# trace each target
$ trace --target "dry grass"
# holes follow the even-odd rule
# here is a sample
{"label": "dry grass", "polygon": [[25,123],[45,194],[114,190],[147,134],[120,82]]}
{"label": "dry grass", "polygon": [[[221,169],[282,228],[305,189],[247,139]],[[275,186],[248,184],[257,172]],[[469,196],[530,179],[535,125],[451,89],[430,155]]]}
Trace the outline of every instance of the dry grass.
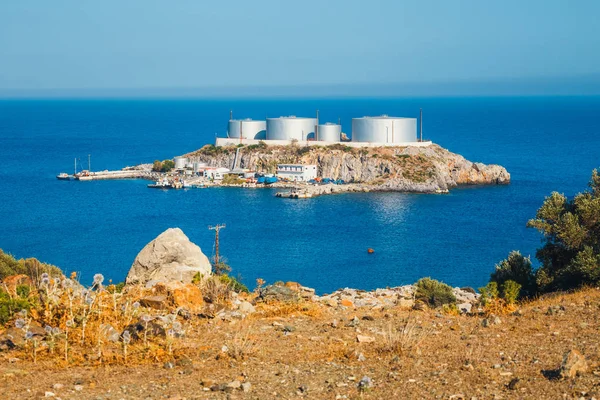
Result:
{"label": "dry grass", "polygon": [[433,329],[431,327],[427,327],[422,323],[417,321],[413,315],[409,314],[406,318],[402,320],[396,325],[390,322],[384,331],[382,344],[379,348],[379,351],[385,353],[391,353],[399,356],[412,354],[418,351],[424,341],[431,337]]}

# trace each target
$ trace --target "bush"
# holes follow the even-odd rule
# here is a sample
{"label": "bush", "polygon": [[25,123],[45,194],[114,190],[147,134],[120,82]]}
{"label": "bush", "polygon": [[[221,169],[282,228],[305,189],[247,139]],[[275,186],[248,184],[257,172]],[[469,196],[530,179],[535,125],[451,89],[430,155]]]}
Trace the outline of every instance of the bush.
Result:
{"label": "bush", "polygon": [[164,160],[162,163],[161,172],[168,172],[172,170],[175,167],[175,163],[171,160]]}
{"label": "bush", "polygon": [[506,280],[500,287],[496,281],[489,282],[486,286],[479,289],[481,296],[480,301],[488,314],[503,314],[511,312],[515,310],[515,305],[519,297],[519,293],[521,289],[521,285],[511,280]]}
{"label": "bush", "polygon": [[[12,319],[14,315],[24,309],[28,311],[35,305],[28,299],[29,291],[27,291],[27,296],[23,296],[19,293],[16,298],[11,296],[3,290],[0,290],[0,324],[4,325]],[[24,293],[21,291],[22,295]]]}
{"label": "bush", "polygon": [[519,283],[511,280],[506,280],[501,286],[501,294],[503,299],[506,303],[511,305],[516,303],[519,297],[522,287]]}
{"label": "bush", "polygon": [[433,307],[438,307],[447,304],[456,304],[456,299],[450,286],[446,284],[430,278],[421,278],[415,285],[416,287],[415,300],[420,300],[428,304]]}
{"label": "bush", "polygon": [[223,274],[219,276],[219,280],[224,284],[231,288],[231,290],[232,290],[239,293],[240,292],[249,293],[249,288],[248,290],[247,286],[242,283],[241,282],[241,278],[240,276],[236,277],[238,278],[232,277],[226,274]]}
{"label": "bush", "polygon": [[49,264],[43,263],[36,259],[35,258],[23,259],[17,261],[12,255],[4,253],[0,248],[0,280],[1,280],[9,276],[23,274],[28,276],[32,281],[37,282],[39,278],[43,273],[47,273],[52,277],[63,277],[62,271],[57,267]]}
{"label": "bush", "polygon": [[223,178],[222,183],[225,184],[242,184],[246,182],[245,180],[238,177],[237,175],[233,174],[226,174]]}
{"label": "bush", "polygon": [[501,287],[506,281],[513,281],[520,285],[521,289],[521,294],[525,297],[531,297],[537,293],[537,287],[535,274],[533,270],[530,258],[522,256],[519,251],[512,251],[509,255],[507,259],[503,260],[495,266],[495,270],[491,275],[490,281],[496,282]]}

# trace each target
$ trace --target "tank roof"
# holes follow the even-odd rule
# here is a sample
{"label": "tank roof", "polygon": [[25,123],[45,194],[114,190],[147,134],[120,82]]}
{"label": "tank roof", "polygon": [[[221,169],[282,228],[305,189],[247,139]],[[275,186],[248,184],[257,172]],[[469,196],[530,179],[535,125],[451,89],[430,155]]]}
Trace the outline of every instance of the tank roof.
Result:
{"label": "tank roof", "polygon": [[415,119],[417,118],[409,117],[399,117],[391,116],[384,114],[383,115],[377,116],[366,116],[355,118],[352,119]]}
{"label": "tank roof", "polygon": [[267,118],[267,120],[274,120],[281,119],[285,120],[289,119],[308,120],[314,120],[317,118],[311,117],[298,117],[294,115],[289,115],[291,116],[283,116],[277,117]]}

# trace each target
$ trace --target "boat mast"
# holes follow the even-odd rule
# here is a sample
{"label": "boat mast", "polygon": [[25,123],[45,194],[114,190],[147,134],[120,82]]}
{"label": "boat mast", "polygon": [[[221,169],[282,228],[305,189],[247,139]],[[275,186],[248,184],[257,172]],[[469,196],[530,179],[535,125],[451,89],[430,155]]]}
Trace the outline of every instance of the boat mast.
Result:
{"label": "boat mast", "polygon": [[75,157],[74,162],[74,175],[76,175],[77,157],[76,159]]}
{"label": "boat mast", "polygon": [[88,171],[92,172],[91,171],[91,156],[92,155],[88,154]]}

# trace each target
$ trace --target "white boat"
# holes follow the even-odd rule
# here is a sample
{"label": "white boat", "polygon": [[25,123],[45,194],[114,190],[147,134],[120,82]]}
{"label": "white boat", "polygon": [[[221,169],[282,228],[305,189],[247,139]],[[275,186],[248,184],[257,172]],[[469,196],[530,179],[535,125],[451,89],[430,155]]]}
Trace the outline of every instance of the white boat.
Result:
{"label": "white boat", "polygon": [[62,180],[71,180],[72,176],[68,174],[63,172],[56,176],[57,179]]}
{"label": "white boat", "polygon": [[164,179],[160,181],[157,181],[153,184],[148,184],[147,187],[150,188],[168,189],[172,187],[170,183],[169,183],[167,179]]}

